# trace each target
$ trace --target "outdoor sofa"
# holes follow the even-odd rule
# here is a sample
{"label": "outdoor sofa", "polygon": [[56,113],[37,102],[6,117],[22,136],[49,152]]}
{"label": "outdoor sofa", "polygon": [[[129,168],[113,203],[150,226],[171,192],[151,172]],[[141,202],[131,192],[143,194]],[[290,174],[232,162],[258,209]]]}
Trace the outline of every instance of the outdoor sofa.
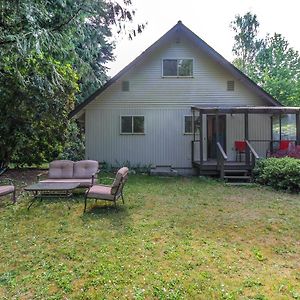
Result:
{"label": "outdoor sofa", "polygon": [[78,187],[83,187],[90,188],[94,183],[98,173],[99,173],[99,162],[92,160],[83,160],[74,162],[69,160],[54,160],[49,165],[49,169],[47,179],[41,180],[44,173],[38,175],[38,182],[49,183],[78,183],[81,185]]}

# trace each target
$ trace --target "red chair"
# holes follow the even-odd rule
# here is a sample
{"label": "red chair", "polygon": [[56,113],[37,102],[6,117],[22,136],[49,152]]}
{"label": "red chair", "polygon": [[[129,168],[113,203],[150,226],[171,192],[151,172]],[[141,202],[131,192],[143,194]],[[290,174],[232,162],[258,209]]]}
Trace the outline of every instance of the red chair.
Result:
{"label": "red chair", "polygon": [[288,140],[280,140],[279,145],[279,150],[288,150],[289,146],[289,144],[292,142]]}
{"label": "red chair", "polygon": [[241,155],[246,153],[246,142],[244,141],[235,141],[234,143],[236,154],[236,162],[239,155],[239,161],[241,161]]}

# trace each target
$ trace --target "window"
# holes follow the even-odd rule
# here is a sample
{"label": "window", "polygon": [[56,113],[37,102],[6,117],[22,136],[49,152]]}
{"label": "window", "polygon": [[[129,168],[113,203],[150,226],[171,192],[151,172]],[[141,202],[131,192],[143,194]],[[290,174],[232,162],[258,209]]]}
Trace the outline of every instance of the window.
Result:
{"label": "window", "polygon": [[144,134],[144,116],[121,116],[121,134]]}
{"label": "window", "polygon": [[288,115],[281,115],[281,121],[278,115],[274,116],[273,117],[273,129],[272,127],[273,133],[273,139],[276,140],[280,140],[280,136],[282,140],[296,140],[296,120],[295,115],[291,114],[286,114]]}
{"label": "window", "polygon": [[122,81],[122,91],[129,91],[129,81]]}
{"label": "window", "polygon": [[193,75],[193,59],[164,59],[163,62],[163,76],[183,77],[192,77]]}
{"label": "window", "polygon": [[[184,134],[192,134],[194,133],[194,129],[193,116],[184,116]],[[198,126],[196,126],[196,133],[199,133],[199,129],[200,130]]]}
{"label": "window", "polygon": [[192,134],[193,132],[193,117],[191,116],[184,116],[184,133],[187,134]]}
{"label": "window", "polygon": [[234,91],[235,89],[235,82],[233,80],[229,80],[228,82],[227,80],[227,91]]}

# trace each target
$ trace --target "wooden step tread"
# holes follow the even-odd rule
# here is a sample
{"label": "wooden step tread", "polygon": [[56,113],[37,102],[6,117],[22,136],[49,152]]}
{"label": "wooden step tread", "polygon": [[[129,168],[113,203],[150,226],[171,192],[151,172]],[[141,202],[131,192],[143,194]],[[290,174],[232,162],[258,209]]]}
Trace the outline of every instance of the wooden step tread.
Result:
{"label": "wooden step tread", "polygon": [[243,175],[237,176],[226,176],[228,175],[224,176],[224,179],[251,179],[251,176],[241,176]]}
{"label": "wooden step tread", "polygon": [[225,184],[229,186],[255,186],[255,184],[251,182],[226,182]]}
{"label": "wooden step tread", "polygon": [[246,173],[250,171],[245,169],[240,170],[234,169],[233,170],[229,169],[225,169],[224,172],[227,173]]}

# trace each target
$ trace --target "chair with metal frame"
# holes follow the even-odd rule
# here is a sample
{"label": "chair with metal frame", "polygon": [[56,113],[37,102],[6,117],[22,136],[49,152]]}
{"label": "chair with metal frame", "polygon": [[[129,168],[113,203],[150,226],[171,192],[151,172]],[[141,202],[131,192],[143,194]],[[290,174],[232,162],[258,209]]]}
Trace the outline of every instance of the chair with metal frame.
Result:
{"label": "chair with metal frame", "polygon": [[114,180],[113,184],[110,186],[97,184],[92,186],[86,191],[85,196],[85,200],[84,213],[86,210],[87,202],[87,198],[90,198],[98,200],[110,201],[114,202],[116,208],[117,206],[116,201],[120,198],[121,198],[124,205],[123,188],[128,178],[128,171],[129,171],[127,167],[122,167],[124,168],[119,169]]}
{"label": "chair with metal frame", "polygon": [[244,141],[235,141],[234,144],[235,149],[236,153],[236,161],[238,161],[238,157],[239,157],[239,161],[241,162],[241,158],[242,154],[245,154],[246,152],[246,142]]}

